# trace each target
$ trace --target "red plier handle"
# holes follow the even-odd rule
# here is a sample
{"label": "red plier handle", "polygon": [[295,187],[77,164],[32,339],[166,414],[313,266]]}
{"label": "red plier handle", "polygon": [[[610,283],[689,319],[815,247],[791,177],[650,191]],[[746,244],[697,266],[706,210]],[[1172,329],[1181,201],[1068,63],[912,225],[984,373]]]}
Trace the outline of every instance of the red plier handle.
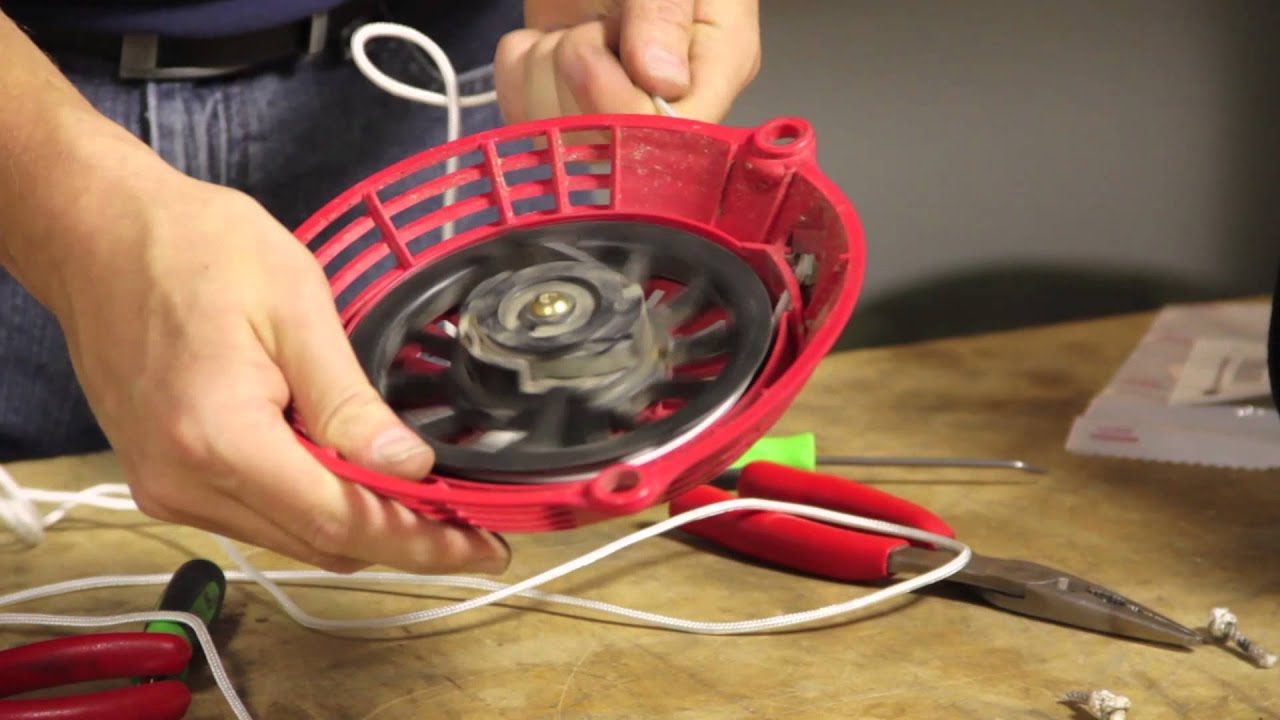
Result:
{"label": "red plier handle", "polygon": [[60,638],[29,644],[0,652],[0,720],[177,720],[186,714],[192,698],[189,688],[181,681],[168,679],[66,697],[23,700],[2,699],[14,695],[93,681],[136,678],[156,678],[179,674],[191,660],[193,650],[182,637],[168,633],[129,632],[93,634]]}
{"label": "red plier handle", "polygon": [[[745,510],[718,515],[684,525],[684,530],[746,556],[794,570],[846,582],[878,580],[890,576],[889,561],[892,551],[910,544],[906,539],[873,534],[771,511]],[[738,495],[808,505],[882,520],[954,538],[952,529],[938,516],[914,503],[851,480],[766,462],[753,462],[743,468],[738,478]],[[668,511],[674,516],[696,508],[735,498],[731,493],[705,484],[672,500]]]}

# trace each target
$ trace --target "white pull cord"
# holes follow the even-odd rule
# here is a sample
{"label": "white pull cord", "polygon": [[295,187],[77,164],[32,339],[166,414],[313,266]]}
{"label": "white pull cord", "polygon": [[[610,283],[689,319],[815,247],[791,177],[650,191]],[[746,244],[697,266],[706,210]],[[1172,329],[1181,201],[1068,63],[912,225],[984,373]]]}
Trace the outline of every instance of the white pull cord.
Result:
{"label": "white pull cord", "polygon": [[[689,633],[714,635],[747,634],[810,623],[855,612],[947,579],[965,566],[971,557],[971,548],[955,539],[908,527],[819,508],[761,499],[740,498],[698,508],[628,535],[590,553],[512,585],[469,576],[440,576],[377,572],[363,572],[346,575],[317,571],[259,571],[227,539],[212,535],[241,571],[225,573],[229,582],[253,582],[264,588],[293,620],[306,627],[321,630],[385,629],[428,622],[486,606],[517,596],[620,616],[645,624]],[[786,513],[836,525],[912,540],[956,553],[951,561],[933,570],[848,601],[809,610],[750,620],[717,622],[687,620],[576,597],[538,591],[538,587],[594,563],[635,544],[703,518],[741,510],[765,510]],[[324,618],[305,612],[281,589],[279,583],[363,586],[382,584],[445,586],[487,591],[486,595],[436,608],[393,616],[369,618]],[[238,719],[253,720],[234,688],[208,632],[194,615],[169,612],[139,612],[102,617],[0,612],[0,625],[33,625],[63,627],[100,627],[146,622],[160,619],[181,622],[193,628],[218,686]],[[56,513],[59,518],[78,503],[120,510],[125,505],[117,497],[105,502],[98,494],[22,489],[0,465],[0,484],[6,488],[2,515],[20,537],[37,535],[53,523],[47,520]],[[92,589],[166,584],[172,576],[165,574],[90,577],[53,584],[0,596],[0,607]],[[37,502],[55,502],[61,505],[49,516],[42,517],[33,510]]]}
{"label": "white pull cord", "polygon": [[[379,22],[366,24],[357,29],[351,40],[352,55],[355,65],[369,81],[383,91],[406,100],[445,109],[447,142],[453,142],[461,136],[461,109],[487,105],[497,101],[496,90],[474,95],[462,96],[456,71],[441,47],[420,31],[400,24]],[[404,83],[387,75],[368,58],[366,46],[369,41],[379,37],[393,38],[406,41],[423,51],[434,61],[439,70],[444,90],[443,94]],[[457,189],[451,187],[445,191],[442,208],[453,204]],[[457,171],[457,156],[450,156],[446,162],[446,173],[451,174]],[[442,240],[453,236],[454,224],[451,220],[442,227]]]}
{"label": "white pull cord", "polygon": [[[84,505],[117,510],[136,510],[128,485],[121,484],[100,484],[75,493],[21,488],[0,465],[0,521],[16,533],[21,541],[30,546],[38,545],[43,539],[45,529],[55,524],[76,506]],[[36,510],[35,503],[59,503],[58,507],[43,516]]]}
{"label": "white pull cord", "polygon": [[[353,61],[362,74],[375,86],[392,95],[414,102],[445,109],[447,142],[452,142],[460,138],[462,130],[461,109],[485,106],[497,101],[496,90],[470,95],[462,95],[456,71],[443,49],[433,40],[414,28],[395,23],[376,22],[363,25],[354,32],[351,41]],[[366,48],[368,42],[377,38],[388,38],[406,41],[415,46],[429,56],[438,67],[444,92],[436,92],[408,84],[391,77],[378,68],[369,57]],[[664,98],[654,96],[653,101],[660,114],[675,116],[674,110]],[[444,192],[443,206],[452,205],[456,196],[456,188],[451,187]],[[456,173],[458,158],[452,155],[446,162],[446,173]],[[453,235],[454,224],[451,220],[443,226],[443,239]]]}
{"label": "white pull cord", "polygon": [[[213,536],[240,570],[225,573],[229,583],[255,583],[265,589],[291,618],[304,627],[323,630],[383,629],[427,622],[490,605],[517,596],[619,616],[650,625],[689,633],[717,635],[754,633],[808,623],[856,612],[949,578],[967,565],[972,553],[968,546],[954,539],[921,530],[825,509],[762,499],[740,498],[698,508],[628,535],[590,553],[511,585],[475,577],[366,572],[343,575],[319,571],[259,571],[228,539]],[[810,610],[748,620],[717,622],[687,620],[576,597],[540,591],[536,588],[601,560],[628,547],[700,519],[741,510],[770,510],[878,534],[904,538],[956,553],[944,566],[851,600]],[[457,140],[461,131],[461,109],[495,101],[494,92],[460,97],[456,72],[439,46],[417,30],[394,24],[376,23],[360,27],[351,40],[356,67],[375,85],[395,96],[447,109],[449,141]],[[445,586],[483,591],[487,594],[441,607],[394,616],[369,618],[325,618],[305,612],[281,588],[279,583],[361,587],[373,584]],[[39,545],[47,529],[80,505],[123,511],[138,511],[125,484],[101,484],[76,493],[21,488],[0,465],[0,520],[28,545]],[[0,613],[0,624],[66,627],[102,627],[165,620],[185,623],[194,630],[215,681],[238,719],[253,720],[233,686],[207,630],[195,615],[169,612],[138,612],[104,617],[72,616],[24,613]],[[407,85],[385,75],[370,63],[363,45],[376,36],[399,38],[417,45],[438,64],[445,88],[444,95]],[[0,607],[94,589],[167,584],[170,574],[91,576],[0,596]],[[676,115],[665,99],[653,98],[660,114]],[[41,516],[37,504],[56,504],[56,508]],[[449,160],[450,172],[456,168],[456,160]]]}
{"label": "white pull cord", "polygon": [[[496,91],[463,96],[460,92],[458,76],[447,55],[438,44],[416,29],[395,23],[376,22],[363,25],[353,35],[351,41],[353,59],[358,69],[372,84],[388,93],[406,100],[445,109],[447,113],[447,134],[450,141],[459,139],[461,131],[461,109],[483,106],[497,101]],[[445,93],[434,92],[399,81],[382,72],[369,58],[365,47],[369,41],[379,37],[399,39],[414,45],[428,55],[438,67]],[[675,116],[674,110],[665,99],[654,95],[653,100],[660,114]]]}

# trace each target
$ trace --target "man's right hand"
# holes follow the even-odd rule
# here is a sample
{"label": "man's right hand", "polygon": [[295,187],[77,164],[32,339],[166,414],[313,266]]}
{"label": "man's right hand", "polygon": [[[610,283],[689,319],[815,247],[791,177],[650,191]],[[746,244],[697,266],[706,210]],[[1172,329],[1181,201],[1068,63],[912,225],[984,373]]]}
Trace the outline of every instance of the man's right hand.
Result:
{"label": "man's right hand", "polygon": [[505,544],[490,533],[429,520],[357,485],[336,478],[300,445],[282,413],[293,402],[314,440],[367,467],[414,480],[429,472],[434,459],[428,447],[386,406],[366,378],[343,331],[322,269],[303,245],[253,200],[238,192],[191,179],[161,161],[150,149],[89,108],[36,52],[27,52],[12,25],[0,14],[0,54],[17,65],[0,69],[0,102],[23,89],[0,124],[0,262],[59,318],[85,395],[121,463],[140,510],[151,516],[212,531],[330,570],[348,572],[376,563],[412,572],[502,572],[510,560]]}

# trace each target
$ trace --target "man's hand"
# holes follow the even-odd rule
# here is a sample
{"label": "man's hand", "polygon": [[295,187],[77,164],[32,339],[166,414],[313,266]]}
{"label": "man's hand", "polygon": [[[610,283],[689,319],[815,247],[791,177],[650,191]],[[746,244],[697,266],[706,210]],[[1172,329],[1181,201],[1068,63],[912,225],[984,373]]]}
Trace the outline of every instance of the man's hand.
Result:
{"label": "man's hand", "polygon": [[506,35],[499,45],[495,60],[497,94],[504,120],[509,123],[581,114],[610,113],[655,113],[652,95],[668,100],[680,116],[717,123],[727,115],[739,94],[753,81],[759,69],[761,57],[758,0],[525,0],[526,28]]}
{"label": "man's hand", "polygon": [[[247,195],[146,166],[122,184],[120,206],[127,209],[90,244],[98,248],[64,271],[67,304],[57,309],[82,386],[126,473],[140,508],[150,516],[231,536],[334,571],[351,571],[377,562],[416,572],[502,571],[508,560],[504,544],[487,534],[433,522],[355,485],[332,477],[297,441],[281,413],[293,401],[315,440],[357,463],[409,479],[423,477],[434,463],[430,448],[384,404],[359,367],[334,310],[327,280],[308,250]],[[131,189],[146,187],[145,197],[130,196]]]}
{"label": "man's hand", "polygon": [[300,445],[282,413],[293,402],[315,440],[359,464],[413,480],[427,473],[435,461],[429,449],[381,400],[363,373],[341,326],[325,276],[309,251],[258,204],[239,192],[194,180],[170,167],[141,142],[93,109],[10,20],[0,16],[0,208],[0,263],[58,318],[85,394],[120,461],[140,510],[154,517],[202,528],[333,571],[353,571],[369,564],[385,564],[411,572],[502,571],[510,560],[505,543],[488,533],[430,521],[395,503],[333,476]]}

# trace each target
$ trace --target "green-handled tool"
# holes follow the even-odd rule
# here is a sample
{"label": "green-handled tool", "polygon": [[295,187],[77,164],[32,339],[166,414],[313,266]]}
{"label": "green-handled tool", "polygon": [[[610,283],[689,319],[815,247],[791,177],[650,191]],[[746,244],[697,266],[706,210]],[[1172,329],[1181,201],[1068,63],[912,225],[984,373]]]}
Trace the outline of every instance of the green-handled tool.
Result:
{"label": "green-handled tool", "polygon": [[817,455],[815,434],[806,432],[785,436],[766,437],[757,442],[730,468],[730,473],[739,470],[750,462],[765,461],[809,471],[821,465],[906,466],[992,468],[1020,470],[1031,473],[1044,474],[1045,470],[1020,460],[1011,460],[972,458],[937,458],[823,456]]}
{"label": "green-handled tool", "polygon": [[[196,616],[207,627],[211,626],[220,614],[223,606],[226,589],[226,578],[220,567],[211,561],[203,559],[193,559],[183,564],[174,574],[162,594],[155,609],[161,611],[187,612]],[[147,623],[143,631],[173,634],[183,638],[193,649],[193,661],[174,679],[185,680],[201,649],[198,640],[191,629],[183,623],[165,620],[159,620]]]}

